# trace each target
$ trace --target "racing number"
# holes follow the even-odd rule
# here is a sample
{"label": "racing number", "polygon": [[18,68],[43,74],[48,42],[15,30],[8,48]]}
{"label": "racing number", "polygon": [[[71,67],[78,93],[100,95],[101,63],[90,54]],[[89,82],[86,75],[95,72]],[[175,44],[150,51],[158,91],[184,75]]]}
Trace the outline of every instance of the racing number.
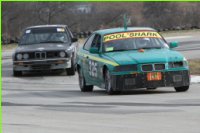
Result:
{"label": "racing number", "polygon": [[89,75],[93,77],[97,77],[97,62],[90,60],[89,61]]}

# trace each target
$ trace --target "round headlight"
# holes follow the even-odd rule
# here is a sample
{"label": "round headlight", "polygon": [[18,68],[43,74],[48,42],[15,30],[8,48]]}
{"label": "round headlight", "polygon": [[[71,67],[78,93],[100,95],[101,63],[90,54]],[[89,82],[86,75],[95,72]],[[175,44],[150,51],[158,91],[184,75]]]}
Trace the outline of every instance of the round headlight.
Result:
{"label": "round headlight", "polygon": [[65,57],[65,52],[61,52],[59,53],[60,57]]}
{"label": "round headlight", "polygon": [[28,59],[29,57],[29,55],[28,54],[24,54],[23,57],[24,59]]}
{"label": "round headlight", "polygon": [[22,54],[17,54],[16,56],[18,60],[21,60],[22,58]]}

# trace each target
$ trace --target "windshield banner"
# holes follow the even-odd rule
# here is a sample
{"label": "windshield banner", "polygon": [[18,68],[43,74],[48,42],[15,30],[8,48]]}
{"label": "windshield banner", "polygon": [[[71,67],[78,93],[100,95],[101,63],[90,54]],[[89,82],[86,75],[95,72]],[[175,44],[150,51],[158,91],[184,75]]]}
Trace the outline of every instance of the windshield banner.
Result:
{"label": "windshield banner", "polygon": [[103,42],[113,41],[114,40],[124,39],[135,38],[162,38],[157,32],[142,31],[138,32],[124,32],[112,34],[106,35],[105,34]]}

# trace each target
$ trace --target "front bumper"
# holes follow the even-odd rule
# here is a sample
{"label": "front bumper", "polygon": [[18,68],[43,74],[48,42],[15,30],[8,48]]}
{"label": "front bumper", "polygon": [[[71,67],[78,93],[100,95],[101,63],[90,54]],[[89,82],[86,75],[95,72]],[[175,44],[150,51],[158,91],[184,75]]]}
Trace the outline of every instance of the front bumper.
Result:
{"label": "front bumper", "polygon": [[71,60],[69,60],[64,58],[61,58],[57,59],[51,59],[41,60],[37,60],[21,61],[14,61],[13,64],[13,70],[18,71],[27,71],[44,70],[48,70],[61,69],[70,68],[71,66]]}
{"label": "front bumper", "polygon": [[172,87],[189,86],[190,84],[190,75],[188,70],[184,70],[182,71],[177,71],[161,72],[162,74],[162,79],[158,81],[147,81],[147,73],[142,73],[123,75],[112,75],[112,84],[113,90],[124,90],[128,89],[145,88],[161,87],[174,86]]}

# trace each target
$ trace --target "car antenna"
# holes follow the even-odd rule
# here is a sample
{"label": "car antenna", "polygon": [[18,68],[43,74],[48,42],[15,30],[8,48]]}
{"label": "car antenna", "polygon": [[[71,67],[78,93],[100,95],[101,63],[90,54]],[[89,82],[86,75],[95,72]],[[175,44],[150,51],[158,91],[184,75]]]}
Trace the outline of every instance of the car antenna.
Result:
{"label": "car antenna", "polygon": [[124,21],[124,29],[127,30],[127,15],[125,13],[123,17]]}

